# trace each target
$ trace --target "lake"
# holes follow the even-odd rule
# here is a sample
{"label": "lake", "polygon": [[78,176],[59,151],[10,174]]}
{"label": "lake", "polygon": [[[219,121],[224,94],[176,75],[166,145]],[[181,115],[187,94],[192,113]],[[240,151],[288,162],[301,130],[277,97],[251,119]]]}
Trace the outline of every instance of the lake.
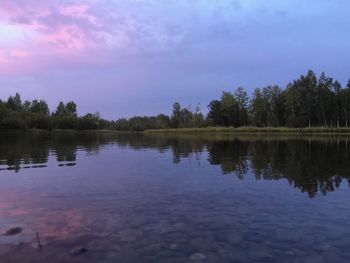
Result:
{"label": "lake", "polygon": [[[200,135],[142,134],[53,133],[20,133],[16,134],[1,134],[0,145],[0,250],[0,263],[21,262],[209,262],[350,262],[350,188],[350,142],[348,137],[342,136],[253,135],[205,134]],[[20,233],[3,234],[14,226],[21,229]]]}

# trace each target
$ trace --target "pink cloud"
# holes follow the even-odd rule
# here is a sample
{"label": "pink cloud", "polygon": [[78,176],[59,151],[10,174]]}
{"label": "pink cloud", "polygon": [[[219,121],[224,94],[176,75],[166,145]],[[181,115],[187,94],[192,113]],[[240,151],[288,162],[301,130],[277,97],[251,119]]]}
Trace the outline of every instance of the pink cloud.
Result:
{"label": "pink cloud", "polygon": [[[35,70],[37,71],[71,67],[104,67],[117,64],[121,57],[129,56],[156,51],[169,49],[177,43],[178,37],[174,32],[170,32],[151,15],[147,15],[144,10],[148,5],[148,1],[144,1],[138,6],[138,0],[129,4],[89,0],[79,0],[64,1],[54,0],[50,1],[44,0],[1,0],[0,11],[0,27],[7,28],[12,35],[0,34],[0,47],[8,51],[1,53],[0,65],[11,59],[7,64],[7,68],[0,68],[0,74],[6,72],[10,74],[31,73]],[[1,43],[1,38],[5,39],[5,42]]]}
{"label": "pink cloud", "polygon": [[23,58],[30,57],[31,55],[31,53],[29,51],[17,49],[12,49],[10,53],[10,56],[19,58]]}
{"label": "pink cloud", "polygon": [[7,61],[5,54],[5,51],[2,49],[0,49],[0,67],[3,63],[4,65]]}
{"label": "pink cloud", "polygon": [[0,49],[0,76],[3,75],[14,75],[31,72],[35,71],[38,67],[31,59],[32,54],[29,51],[21,49]]}
{"label": "pink cloud", "polygon": [[62,4],[54,1],[49,4],[45,1],[39,0],[34,2],[15,0],[5,0],[0,6],[0,25],[7,30],[6,34],[0,32],[0,75],[28,73],[39,70],[46,70],[66,63],[71,64],[76,64],[80,59],[86,61],[86,58],[79,54],[87,51],[92,40],[88,31],[91,24],[97,25],[96,18],[88,13],[89,6],[88,2],[81,4]]}
{"label": "pink cloud", "polygon": [[53,32],[49,32],[43,36],[42,40],[45,44],[49,44],[54,47],[56,51],[60,51],[64,53],[70,53],[74,51],[81,50],[84,48],[87,41],[84,34],[80,28],[74,25],[67,26],[62,26]]}
{"label": "pink cloud", "polygon": [[97,25],[97,18],[88,12],[91,7],[91,3],[89,4],[85,4],[87,3],[83,4],[69,4],[63,5],[58,7],[59,12],[63,15],[68,16],[79,18],[87,19],[90,23]]}
{"label": "pink cloud", "polygon": [[[88,41],[86,32],[89,30],[89,24],[96,24],[97,18],[87,13],[90,6],[87,2],[83,4],[78,4],[74,3],[68,4],[63,4],[57,1],[53,1],[49,4],[45,1],[39,0],[34,2],[30,1],[10,0],[4,0],[4,4],[0,5],[0,13],[6,14],[0,20],[0,25],[12,24],[24,32],[23,36],[22,43],[29,42],[37,47],[44,44],[41,48],[46,48],[49,43],[50,48],[57,48],[60,52],[64,49],[82,49],[85,43]],[[28,34],[30,36],[35,35],[35,38],[28,38]]]}

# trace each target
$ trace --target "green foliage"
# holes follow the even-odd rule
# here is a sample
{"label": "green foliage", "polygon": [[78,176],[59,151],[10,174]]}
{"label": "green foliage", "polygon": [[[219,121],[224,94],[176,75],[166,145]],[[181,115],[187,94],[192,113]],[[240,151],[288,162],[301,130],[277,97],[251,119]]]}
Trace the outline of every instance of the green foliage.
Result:
{"label": "green foliage", "polygon": [[115,129],[119,131],[128,131],[129,129],[129,123],[127,119],[125,118],[120,118],[122,119],[118,119],[115,123]]}
{"label": "green foliage", "polygon": [[[194,111],[192,110],[190,105],[188,108],[181,108],[180,104],[177,102],[173,104],[173,109],[169,124],[171,128],[182,128],[195,127],[199,127],[203,124],[204,120],[204,116],[201,112],[200,105],[197,105]],[[163,115],[163,119],[164,117],[166,115]],[[167,127],[162,127],[165,128]]]}
{"label": "green foliage", "polygon": [[6,102],[0,101],[0,130],[9,129],[41,129],[45,130],[60,129],[78,129],[82,130],[103,129],[107,128],[111,130],[115,128],[115,123],[113,122],[101,119],[98,113],[93,114],[89,113],[82,117],[77,117],[77,105],[73,102],[69,102],[66,104],[60,102],[57,107],[55,112],[50,116],[50,110],[48,104],[43,100],[35,100],[22,102],[20,95],[17,92],[15,96],[10,96]]}
{"label": "green foliage", "polygon": [[9,109],[15,111],[21,111],[23,106],[22,103],[22,101],[19,93],[16,93],[15,96],[10,96],[7,101],[6,106]]}
{"label": "green foliage", "polygon": [[[66,105],[66,111],[68,116],[75,117],[77,116],[77,107],[75,103],[71,101],[70,103],[69,101]],[[100,114],[96,114],[98,115],[98,116],[94,116],[99,118],[99,115]]]}
{"label": "green foliage", "polygon": [[259,127],[316,127],[320,126],[329,127],[348,127],[349,123],[350,107],[350,80],[345,88],[342,88],[340,83],[322,73],[318,79],[314,72],[309,70],[305,76],[303,75],[298,79],[288,84],[285,90],[277,86],[268,86],[262,89],[256,88],[248,104],[248,97],[243,88],[238,88],[235,93],[235,96],[228,92],[224,92],[220,100],[212,100],[208,106],[209,112],[207,117],[211,125],[218,126],[234,127],[251,125]]}
{"label": "green foliage", "polygon": [[214,126],[223,126],[224,124],[222,111],[221,106],[221,102],[217,100],[212,100],[208,106],[209,111],[208,114],[207,118],[211,121]]}
{"label": "green foliage", "polygon": [[269,105],[267,97],[263,94],[259,88],[256,88],[254,92],[253,98],[251,102],[251,107],[252,121],[254,125],[258,127],[262,127],[269,126],[268,118],[269,110]]}
{"label": "green foliage", "polygon": [[238,123],[238,116],[239,112],[238,103],[234,96],[230,92],[226,92],[224,91],[222,95],[220,103],[221,103],[221,109],[223,120],[224,126],[227,127],[233,126],[236,127]]}
{"label": "green foliage", "polygon": [[163,114],[160,114],[156,116],[146,117],[147,116],[142,117],[138,116],[127,119],[123,118],[118,120],[114,123],[114,128],[115,130],[124,131],[142,131],[152,129],[165,129],[170,127],[170,122],[171,122],[169,117]]}
{"label": "green foliage", "polygon": [[65,104],[61,101],[58,105],[56,109],[56,110],[53,115],[63,117],[76,117],[77,115],[77,107],[75,103],[71,101],[66,104]]}
{"label": "green foliage", "polygon": [[247,94],[245,90],[241,87],[236,89],[234,94],[227,92],[223,92],[220,101],[216,100],[211,101],[208,106],[209,112],[207,118],[216,126],[234,127],[243,126],[247,125],[249,121],[248,107],[249,99]]}
{"label": "green foliage", "polygon": [[251,102],[250,110],[252,119],[252,124],[258,127],[274,126],[272,127],[284,126],[285,120],[284,121],[285,111],[285,99],[281,89],[277,86],[266,86],[262,90],[258,89],[255,90]]}
{"label": "green foliage", "polygon": [[248,123],[249,119],[248,110],[249,102],[249,98],[246,91],[245,91],[243,87],[238,87],[235,92],[235,98],[238,104],[238,125],[241,126],[246,126]]}
{"label": "green foliage", "polygon": [[37,101],[39,100],[33,100],[31,103],[27,101],[26,102],[29,106],[29,108],[30,112],[40,114],[44,116],[49,116],[50,113],[49,108],[46,102],[43,100]]}
{"label": "green foliage", "polygon": [[171,126],[174,128],[179,128],[180,124],[181,114],[181,107],[179,103],[177,102],[176,101],[173,105],[173,107],[171,119]]}
{"label": "green foliage", "polygon": [[78,119],[77,128],[80,130],[96,130],[100,128],[100,117],[98,113],[93,114],[89,113],[84,116]]}

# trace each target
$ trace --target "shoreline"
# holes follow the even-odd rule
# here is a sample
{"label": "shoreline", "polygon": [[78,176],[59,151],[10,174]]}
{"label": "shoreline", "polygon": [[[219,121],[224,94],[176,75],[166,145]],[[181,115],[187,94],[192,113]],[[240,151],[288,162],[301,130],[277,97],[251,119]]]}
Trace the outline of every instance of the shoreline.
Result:
{"label": "shoreline", "polygon": [[240,127],[236,128],[230,127],[207,127],[203,128],[180,128],[158,129],[152,129],[141,131],[129,131],[107,130],[84,130],[62,129],[47,130],[41,129],[15,130],[0,130],[0,133],[42,133],[46,134],[65,133],[86,133],[121,134],[125,133],[130,134],[136,133],[151,134],[197,134],[291,134],[296,135],[301,134],[318,135],[316,134],[325,135],[335,135],[346,135],[350,136],[350,128],[341,127],[341,128],[312,127],[310,128],[296,128],[274,127],[265,127],[261,128],[257,127]]}
{"label": "shoreline", "polygon": [[330,128],[322,127],[300,128],[296,128],[274,127],[266,127],[262,128],[256,127],[241,127],[235,128],[231,127],[225,128],[227,127],[209,127],[205,128],[187,128],[169,129],[149,130],[143,131],[146,133],[206,133],[220,134],[221,133],[228,134],[232,133],[233,134],[296,134],[294,135],[301,134],[327,134],[350,135],[350,128]]}
{"label": "shoreline", "polygon": [[41,133],[45,134],[64,133],[68,133],[66,134],[73,133],[125,133],[124,131],[106,130],[83,130],[63,129],[56,129],[52,130],[36,129],[18,130],[14,130],[8,129],[10,130],[0,130],[0,133]]}

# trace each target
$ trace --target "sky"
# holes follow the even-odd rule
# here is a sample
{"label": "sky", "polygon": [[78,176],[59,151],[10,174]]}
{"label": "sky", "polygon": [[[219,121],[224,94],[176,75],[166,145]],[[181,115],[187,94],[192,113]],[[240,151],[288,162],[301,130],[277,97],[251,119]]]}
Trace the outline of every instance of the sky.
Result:
{"label": "sky", "polygon": [[172,105],[176,100],[184,107],[190,106],[194,107],[199,103],[204,111],[211,100],[220,98],[222,91],[233,91],[241,85],[250,93],[257,87],[277,84],[284,87],[292,80],[312,69],[318,74],[324,71],[344,84],[350,79],[350,1],[346,0],[146,0],[0,0],[0,99],[4,100],[19,91],[23,99],[45,99],[53,111],[59,101],[76,101],[79,114],[98,111],[105,118],[114,119],[136,115],[152,115],[171,112]]}

